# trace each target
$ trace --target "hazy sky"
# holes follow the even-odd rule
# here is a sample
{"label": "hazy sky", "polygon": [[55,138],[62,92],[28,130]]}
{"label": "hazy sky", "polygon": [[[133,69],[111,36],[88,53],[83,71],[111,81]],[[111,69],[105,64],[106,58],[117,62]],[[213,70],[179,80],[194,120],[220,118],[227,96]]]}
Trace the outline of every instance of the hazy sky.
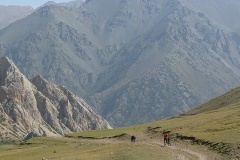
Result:
{"label": "hazy sky", "polygon": [[[51,0],[48,0],[0,0],[0,5],[14,5],[27,6],[31,6],[35,8],[40,7],[38,6],[42,5],[47,2]],[[57,3],[62,2],[68,2],[73,0],[52,0],[53,1]]]}

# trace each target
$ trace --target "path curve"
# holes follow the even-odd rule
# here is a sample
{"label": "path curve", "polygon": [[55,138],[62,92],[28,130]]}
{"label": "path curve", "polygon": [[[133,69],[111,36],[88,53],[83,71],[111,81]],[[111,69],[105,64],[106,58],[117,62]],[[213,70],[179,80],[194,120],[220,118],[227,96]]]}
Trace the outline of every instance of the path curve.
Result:
{"label": "path curve", "polygon": [[197,152],[195,152],[191,150],[187,149],[183,149],[178,147],[168,146],[173,149],[177,149],[188,153],[196,156],[200,159],[198,160],[207,160],[206,157],[201,154]]}
{"label": "path curve", "polygon": [[[164,144],[160,142],[152,141],[148,141],[148,143],[146,143],[146,141],[144,142],[135,142],[137,143],[141,143],[147,145],[152,145],[164,147],[171,149],[171,150],[177,150],[183,152],[183,154],[178,154],[174,155],[179,158],[176,159],[181,160],[189,160],[189,159],[185,157],[186,153],[193,156],[197,157],[198,160],[208,160],[207,156],[198,152],[196,152],[190,149],[183,148],[176,146],[164,146]],[[107,143],[123,143],[127,142],[117,140],[115,141],[109,139],[105,139],[100,141],[105,141]],[[175,152],[173,151],[173,155]],[[131,143],[130,141],[129,143]]]}
{"label": "path curve", "polygon": [[[195,155],[194,156],[198,157],[199,160],[207,160],[207,158],[203,155],[202,154],[191,150],[178,147],[174,146],[164,146],[163,143],[153,142],[152,143],[152,144],[156,144],[159,145],[173,149],[182,151],[191,155]],[[182,156],[182,160],[185,160],[184,156],[183,158]]]}

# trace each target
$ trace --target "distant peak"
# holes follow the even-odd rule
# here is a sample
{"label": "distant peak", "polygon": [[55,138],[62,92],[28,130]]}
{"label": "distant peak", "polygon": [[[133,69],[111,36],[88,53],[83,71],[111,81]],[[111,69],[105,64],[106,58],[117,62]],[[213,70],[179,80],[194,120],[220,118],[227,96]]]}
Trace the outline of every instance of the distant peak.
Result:
{"label": "distant peak", "polygon": [[17,68],[13,62],[7,57],[3,56],[4,57],[0,57],[0,64],[1,68],[4,64],[4,66],[8,65],[8,67],[12,66],[16,68]]}

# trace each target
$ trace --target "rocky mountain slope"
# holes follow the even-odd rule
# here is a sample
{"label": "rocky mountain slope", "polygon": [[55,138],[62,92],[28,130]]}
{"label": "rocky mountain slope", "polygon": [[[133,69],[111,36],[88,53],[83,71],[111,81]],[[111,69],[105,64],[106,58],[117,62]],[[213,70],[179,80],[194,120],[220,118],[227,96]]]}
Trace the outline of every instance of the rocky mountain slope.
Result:
{"label": "rocky mountain slope", "polygon": [[[185,0],[153,0],[149,1],[143,0],[88,0],[79,8],[72,8],[61,6],[43,6],[29,16],[0,31],[0,45],[1,55],[9,56],[27,77],[32,77],[39,74],[48,80],[67,87],[73,92],[82,97],[90,104],[105,118],[114,126],[123,126],[151,121],[181,113],[230,89],[240,85],[240,50],[239,46],[240,42],[239,25],[233,15],[239,14],[240,1],[232,0],[228,1],[228,5],[223,1],[214,0],[210,2],[206,0],[201,1],[201,4],[196,0],[191,1]],[[227,19],[230,15],[229,23],[235,22],[234,27],[225,22],[221,17]],[[205,7],[202,4],[209,4],[212,8]],[[216,17],[218,14],[227,16]]]}
{"label": "rocky mountain slope", "polygon": [[0,13],[1,11],[0,18],[0,29],[1,29],[18,20],[23,18],[32,13],[34,9],[32,7],[28,6],[6,6],[0,5]]}
{"label": "rocky mountain slope", "polygon": [[94,112],[88,104],[65,88],[66,87],[59,86],[47,81],[40,76],[37,76],[29,80],[23,75],[13,63],[13,62],[6,57],[0,57],[0,116],[1,138],[5,140],[11,139],[22,138],[29,133],[34,133],[39,136],[59,136],[67,133],[80,131],[111,128],[109,124],[101,117]]}

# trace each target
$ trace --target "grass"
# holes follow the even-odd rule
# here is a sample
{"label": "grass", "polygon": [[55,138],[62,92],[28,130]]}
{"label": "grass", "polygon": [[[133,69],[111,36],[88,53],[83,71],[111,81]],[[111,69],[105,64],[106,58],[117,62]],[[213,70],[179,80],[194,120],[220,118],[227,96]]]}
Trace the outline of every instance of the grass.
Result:
{"label": "grass", "polygon": [[[106,130],[100,130],[77,133],[72,133],[60,138],[49,138],[45,137],[33,138],[24,143],[7,145],[0,145],[0,159],[3,160],[40,160],[45,158],[49,160],[99,160],[138,160],[173,159],[173,152],[159,145],[163,131],[166,130],[171,131],[172,138],[177,135],[182,135],[188,137],[194,137],[199,140],[210,143],[209,147],[212,149],[217,149],[222,152],[227,148],[228,153],[232,153],[226,156],[230,158],[240,154],[240,104],[236,99],[238,96],[238,90],[234,90],[224,95],[219,97],[203,105],[203,109],[198,107],[194,114],[185,114],[187,115],[173,117],[158,121],[141,125],[132,126]],[[130,142],[130,135],[137,135],[137,143],[134,144]],[[182,154],[182,150],[175,150],[174,153]],[[215,107],[226,102],[228,103],[225,106]],[[189,159],[194,159],[197,157],[190,157],[193,155],[184,155],[186,156],[190,156]],[[209,105],[210,109],[205,108]],[[220,147],[216,148],[217,143]],[[228,96],[234,96],[229,99]]]}
{"label": "grass", "polygon": [[1,146],[0,155],[0,160],[16,160],[14,159],[34,160],[45,159],[43,158],[54,160],[95,160],[105,160],[116,159],[120,160],[133,159],[145,160],[148,156],[152,155],[152,160],[160,158],[163,156],[162,152],[156,152],[160,150],[154,146],[149,146],[147,147],[139,144],[123,143],[109,143],[93,140],[74,139],[68,138],[33,138],[24,145],[5,145]]}
{"label": "grass", "polygon": [[222,108],[232,104],[236,103],[240,101],[240,87],[236,87],[238,88],[233,89],[226,93],[211,100],[206,103],[203,104],[185,113],[186,115],[197,114],[214,110]]}

